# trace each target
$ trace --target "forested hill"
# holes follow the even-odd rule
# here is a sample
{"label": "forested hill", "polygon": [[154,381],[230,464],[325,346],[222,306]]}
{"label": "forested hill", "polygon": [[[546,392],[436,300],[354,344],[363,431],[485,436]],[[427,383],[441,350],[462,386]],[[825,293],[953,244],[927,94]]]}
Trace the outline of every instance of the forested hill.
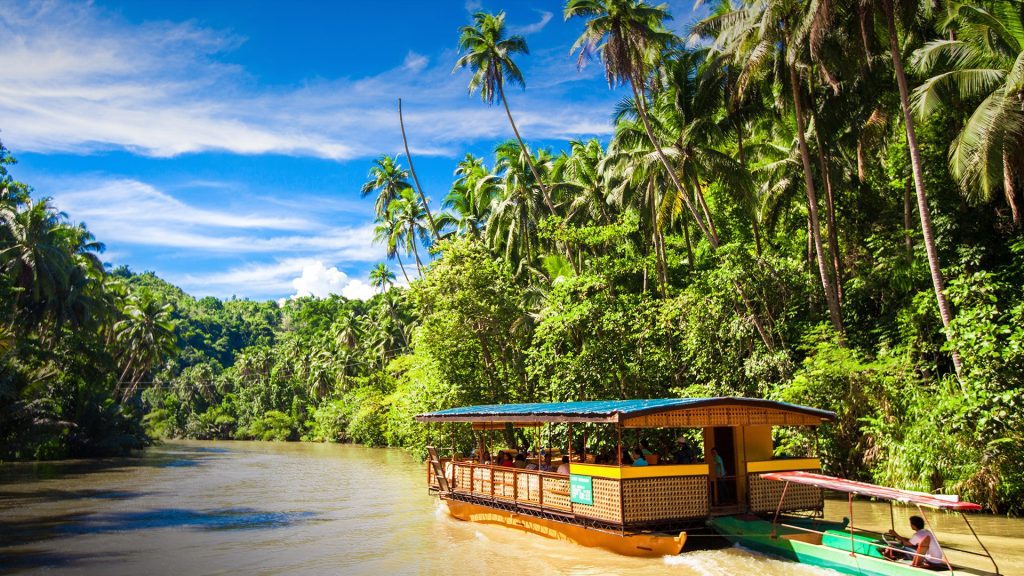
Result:
{"label": "forested hill", "polygon": [[[1002,512],[1024,512],[1024,245],[1021,189],[1024,185],[1024,17],[1016,1],[942,2],[942,10],[914,10],[911,3],[811,3],[786,0],[717,4],[687,42],[665,30],[666,11],[635,0],[568,0],[564,16],[584,21],[581,62],[600,67],[626,97],[610,115],[616,131],[607,141],[571,141],[547,149],[519,139],[495,144],[494,154],[453,162],[453,181],[440,210],[431,207],[397,157],[381,156],[370,165],[363,191],[376,205],[376,238],[397,268],[381,263],[370,276],[379,293],[367,302],[303,298],[277,303],[193,298],[149,275],[102,268],[95,239],[6,173],[11,158],[4,153],[0,276],[0,457],[55,457],[137,445],[149,437],[341,440],[422,449],[430,434],[469,450],[469,432],[416,426],[413,414],[458,405],[531,401],[733,395],[771,398],[835,410],[839,420],[821,428],[816,447],[827,472],[907,488],[956,493]],[[526,39],[508,34],[502,14],[481,13],[457,33],[466,83],[494,105],[510,94],[509,121],[515,114],[516,59],[527,57]],[[780,455],[812,452],[815,436],[789,429],[775,438]],[[591,451],[614,442],[610,430],[588,430]],[[554,428],[550,441],[565,444],[564,430]],[[509,429],[504,442],[529,442]],[[394,287],[396,276],[408,279],[409,288]]]}

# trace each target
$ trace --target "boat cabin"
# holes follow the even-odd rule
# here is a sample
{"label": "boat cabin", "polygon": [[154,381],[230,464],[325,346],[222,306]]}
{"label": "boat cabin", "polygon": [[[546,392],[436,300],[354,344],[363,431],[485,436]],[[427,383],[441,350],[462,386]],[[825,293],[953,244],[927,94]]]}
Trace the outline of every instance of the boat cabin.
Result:
{"label": "boat cabin", "polygon": [[[553,518],[559,521],[625,532],[675,529],[704,523],[707,517],[745,512],[770,513],[778,509],[783,485],[760,478],[762,473],[782,471],[820,471],[818,458],[775,458],[771,429],[777,426],[817,426],[836,417],[831,411],[753,398],[725,397],[595,401],[474,406],[448,409],[416,416],[423,423],[467,423],[479,430],[562,425],[568,427],[568,474],[495,465],[486,461],[484,448],[477,449],[477,457],[440,458],[432,448],[428,465],[428,486],[451,504],[461,502],[519,514]],[[690,463],[673,462],[664,455],[649,466],[629,466],[622,438],[625,430],[635,437],[645,429],[699,430],[702,458]],[[606,425],[618,440],[612,462],[598,463],[593,454],[582,453],[572,454],[572,424]],[[790,486],[780,507],[785,511],[819,511],[824,507],[821,490],[812,486]],[[715,453],[722,459],[722,466],[716,465]]]}

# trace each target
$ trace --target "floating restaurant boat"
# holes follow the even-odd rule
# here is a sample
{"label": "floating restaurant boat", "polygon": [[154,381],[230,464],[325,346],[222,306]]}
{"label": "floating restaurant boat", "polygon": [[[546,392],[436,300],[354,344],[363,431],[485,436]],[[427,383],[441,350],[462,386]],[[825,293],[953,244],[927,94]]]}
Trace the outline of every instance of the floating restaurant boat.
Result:
{"label": "floating restaurant boat", "polygon": [[[789,488],[780,504],[783,484],[762,478],[761,473],[783,471],[820,471],[818,458],[773,458],[772,428],[776,426],[816,426],[835,419],[834,412],[760,399],[726,397],[518,404],[461,407],[418,415],[415,420],[426,423],[469,423],[477,430],[566,424],[571,452],[573,423],[613,426],[618,445],[614,464],[597,464],[585,453],[571,455],[568,475],[486,464],[482,448],[476,460],[458,457],[442,458],[430,447],[427,473],[428,487],[445,502],[451,515],[458,519],[497,524],[586,546],[599,547],[630,556],[677,555],[684,547],[688,530],[705,527],[708,518],[727,514],[808,511],[819,512],[824,508],[821,488],[803,485]],[[638,467],[623,465],[622,431],[629,429],[702,429],[704,456],[698,463],[671,463]],[[716,449],[723,462],[724,474],[718,474],[711,450]]]}
{"label": "floating restaurant boat", "polygon": [[[960,501],[957,497],[901,490],[806,472],[775,472],[761,475],[762,481],[775,481],[783,488],[779,506],[770,522],[754,515],[713,518],[710,523],[721,534],[733,542],[761,552],[799,562],[859,576],[905,576],[941,573],[999,574],[998,566],[975,532],[964,512],[981,510],[981,505]],[[854,527],[852,499],[856,494],[887,501],[892,505],[893,501],[917,506],[922,519],[935,539],[923,507],[959,513],[985,553],[954,548],[940,543],[943,549],[984,557],[991,561],[994,573],[958,566],[944,558],[945,565],[932,568],[913,566],[911,557],[899,562],[884,558],[884,550],[905,554],[898,542],[888,535]],[[831,522],[815,519],[787,517],[782,514],[787,493],[794,487],[807,487],[846,493],[850,502],[849,517],[843,522]],[[910,556],[919,556],[924,552],[919,550]]]}

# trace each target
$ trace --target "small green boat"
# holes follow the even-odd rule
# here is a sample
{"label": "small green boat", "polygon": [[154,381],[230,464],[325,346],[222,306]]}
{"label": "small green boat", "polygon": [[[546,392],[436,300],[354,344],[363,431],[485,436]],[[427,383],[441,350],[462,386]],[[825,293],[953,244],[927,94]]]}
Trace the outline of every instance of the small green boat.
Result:
{"label": "small green boat", "polygon": [[[884,550],[893,550],[883,534],[855,528],[851,518],[840,523],[808,518],[781,517],[777,513],[771,521],[753,515],[716,517],[709,522],[712,527],[730,541],[755,551],[802,563],[859,576],[922,576],[926,574],[999,574],[998,567],[979,539],[984,554],[963,550],[959,551],[989,558],[995,571],[987,572],[958,566],[945,559],[944,566],[928,568],[911,565],[911,559],[895,561],[884,558]],[[911,492],[804,472],[762,474],[762,478],[787,482],[807,485],[848,493],[850,500],[855,494],[916,505],[924,518],[922,507],[958,511],[970,527],[964,511],[980,510],[980,506],[948,496]],[[787,492],[784,488],[780,508]]]}

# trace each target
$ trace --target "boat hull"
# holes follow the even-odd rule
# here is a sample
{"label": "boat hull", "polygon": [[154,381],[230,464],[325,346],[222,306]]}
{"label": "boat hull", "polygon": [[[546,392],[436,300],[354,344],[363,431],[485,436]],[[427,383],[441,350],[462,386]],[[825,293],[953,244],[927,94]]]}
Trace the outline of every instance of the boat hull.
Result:
{"label": "boat hull", "polygon": [[457,519],[481,523],[501,525],[538,535],[583,546],[601,548],[623,555],[639,557],[657,557],[680,554],[686,542],[686,532],[680,532],[678,536],[650,533],[623,533],[607,531],[554,520],[497,509],[477,504],[457,500],[445,499],[450,514]]}
{"label": "boat hull", "polygon": [[801,563],[834,570],[838,572],[860,576],[921,576],[925,574],[949,574],[948,571],[933,571],[913,567],[908,564],[857,554],[811,542],[813,535],[805,532],[781,529],[776,539],[771,536],[771,523],[758,519],[742,519],[735,517],[721,517],[710,520],[711,526],[720,534],[732,542],[756,551]]}

